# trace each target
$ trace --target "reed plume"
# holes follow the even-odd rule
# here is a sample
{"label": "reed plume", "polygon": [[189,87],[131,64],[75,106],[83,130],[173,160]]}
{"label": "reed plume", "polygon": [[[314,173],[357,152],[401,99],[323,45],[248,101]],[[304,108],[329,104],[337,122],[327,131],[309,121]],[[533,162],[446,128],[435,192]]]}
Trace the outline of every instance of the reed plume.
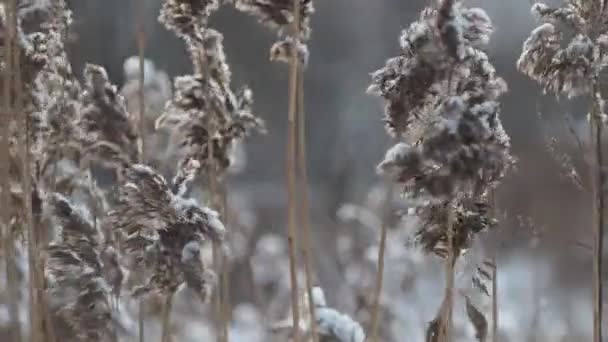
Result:
{"label": "reed plume", "polygon": [[48,284],[47,293],[55,327],[59,340],[88,341],[118,341],[113,328],[110,301],[111,289],[103,277],[103,264],[100,258],[101,237],[86,210],[72,204],[70,200],[57,193],[50,193],[45,201],[56,232],[55,237],[48,246],[47,251],[48,256],[45,267],[45,277]]}
{"label": "reed plume", "polygon": [[524,43],[521,55],[516,65],[520,71],[541,85],[545,93],[550,93],[557,96],[564,95],[569,98],[588,95],[590,108],[588,118],[590,125],[589,135],[593,145],[593,164],[590,169],[593,193],[593,300],[593,341],[598,342],[602,340],[602,315],[603,309],[602,268],[603,242],[605,218],[605,200],[604,191],[606,184],[604,154],[602,145],[603,129],[606,119],[606,109],[604,97],[602,93],[600,76],[608,64],[608,4],[603,0],[582,1],[578,0],[566,0],[561,7],[553,8],[541,2],[535,3],[532,7],[532,13],[539,22],[539,26],[534,29]]}
{"label": "reed plume", "polygon": [[445,341],[450,339],[450,326],[453,296],[453,268],[457,259],[469,246],[472,237],[495,224],[487,212],[488,191],[498,183],[512,162],[509,152],[510,144],[499,118],[500,105],[498,99],[506,90],[506,83],[499,77],[482,48],[487,44],[492,28],[490,19],[482,9],[465,7],[458,1],[441,1],[438,8],[426,7],[417,21],[404,30],[400,40],[401,55],[388,60],[385,67],[373,73],[368,92],[386,99],[385,118],[387,132],[400,141],[388,151],[377,170],[404,188],[407,196],[415,202],[409,213],[421,222],[415,238],[426,251],[446,258],[446,293],[440,314],[436,330],[431,332],[432,340]]}

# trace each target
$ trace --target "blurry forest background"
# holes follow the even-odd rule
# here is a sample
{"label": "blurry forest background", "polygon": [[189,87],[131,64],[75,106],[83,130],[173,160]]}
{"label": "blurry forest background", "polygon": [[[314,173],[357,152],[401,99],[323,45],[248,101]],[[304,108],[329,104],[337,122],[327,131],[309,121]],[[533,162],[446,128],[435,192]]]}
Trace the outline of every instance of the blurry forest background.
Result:
{"label": "blurry forest background", "polygon": [[[500,74],[508,82],[510,91],[503,97],[502,120],[512,139],[513,153],[518,159],[518,166],[501,185],[498,198],[499,206],[505,217],[498,231],[487,234],[468,262],[477,262],[497,252],[501,333],[512,341],[590,341],[591,321],[591,253],[590,196],[565,177],[558,157],[567,152],[585,177],[587,171],[571,131],[586,132],[585,108],[573,102],[559,101],[544,95],[535,84],[517,71],[515,65],[523,42],[533,26],[529,0],[479,0],[466,3],[485,8],[496,27],[489,54]],[[365,206],[370,200],[370,190],[380,183],[374,169],[389,145],[382,123],[382,103],[365,93],[371,72],[382,66],[386,58],[397,54],[399,33],[419,14],[425,0],[316,0],[312,23],[311,58],[306,72],[305,91],[307,122],[308,161],[313,229],[314,269],[330,303],[340,310],[351,313],[356,311],[358,297],[349,286],[349,276],[362,284],[374,281],[348,273],[348,255],[342,255],[342,235],[356,231],[358,223],[340,219],[346,202]],[[269,233],[285,234],[285,155],[287,94],[287,67],[268,61],[268,48],[275,35],[258,25],[254,19],[225,6],[212,19],[211,25],[223,33],[226,53],[236,84],[249,84],[254,92],[256,114],[267,122],[268,134],[254,136],[246,141],[246,168],[229,179],[231,201],[246,208],[251,229],[242,248],[254,250]],[[90,1],[68,1],[75,12],[69,52],[75,72],[80,73],[86,61],[107,67],[111,82],[120,85],[124,84],[123,61],[136,53],[137,1],[116,0]],[[424,326],[435,314],[443,290],[440,263],[431,256],[392,253],[388,250],[385,295],[389,296],[397,286],[404,296],[383,298],[401,307],[403,317],[414,317],[418,321],[398,320],[389,329],[406,341],[422,341]],[[192,72],[184,44],[157,22],[161,0],[146,0],[146,56],[171,77]],[[240,275],[238,266],[233,277],[231,299],[233,304],[252,302],[254,298],[248,278]],[[470,286],[469,265],[459,265],[457,279],[459,287]],[[368,233],[368,246],[374,246],[380,234]],[[396,249],[407,249],[406,244],[394,239]]]}

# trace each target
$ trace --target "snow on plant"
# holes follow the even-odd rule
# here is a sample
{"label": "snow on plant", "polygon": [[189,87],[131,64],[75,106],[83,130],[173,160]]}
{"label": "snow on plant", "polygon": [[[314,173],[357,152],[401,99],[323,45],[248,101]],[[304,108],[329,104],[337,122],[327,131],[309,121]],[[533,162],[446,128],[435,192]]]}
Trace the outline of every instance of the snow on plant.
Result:
{"label": "snow on plant", "polygon": [[509,152],[510,142],[501,124],[499,96],[507,90],[505,82],[497,75],[485,52],[480,49],[488,41],[492,25],[482,9],[469,9],[456,2],[446,14],[444,10],[424,9],[418,21],[402,32],[401,41],[402,54],[388,60],[386,66],[372,74],[373,81],[368,91],[386,100],[385,120],[388,132],[401,141],[387,151],[385,158],[378,166],[378,171],[403,186],[407,195],[417,200],[418,205],[410,211],[421,219],[420,241],[427,250],[436,252],[439,245],[445,245],[445,227],[448,209],[456,212],[455,243],[458,252],[465,248],[470,240],[469,235],[489,227],[493,221],[487,214],[486,193],[499,182],[512,162]]}
{"label": "snow on plant", "polygon": [[218,1],[208,1],[196,2],[180,0],[168,0],[163,5],[159,19],[168,29],[174,32],[187,44],[195,74],[177,77],[174,83],[174,98],[168,103],[164,112],[157,122],[157,127],[173,128],[175,133],[182,137],[179,143],[184,149],[179,169],[193,160],[200,162],[201,171],[207,171],[220,176],[230,166],[230,154],[234,144],[254,130],[263,130],[263,122],[252,114],[252,92],[247,87],[235,92],[231,87],[231,71],[225,59],[222,33],[207,27],[208,19],[212,12],[218,8]]}
{"label": "snow on plant", "polygon": [[[293,54],[294,46],[294,38],[290,33],[290,27],[295,19],[294,12],[294,1],[290,0],[229,0],[234,2],[235,8],[258,18],[259,22],[269,27],[278,31],[278,41],[274,43],[270,50],[270,59],[274,61],[279,61],[288,63]],[[303,66],[307,64],[309,52],[306,43],[309,40],[311,31],[310,26],[310,17],[314,13],[313,0],[300,0],[300,21],[298,24],[298,34],[295,50]]]}
{"label": "snow on plant", "polygon": [[403,187],[405,193],[414,203],[408,214],[415,216],[419,221],[416,239],[425,250],[446,258],[448,282],[445,301],[440,314],[444,324],[442,328],[431,332],[434,338],[442,338],[436,335],[445,334],[451,314],[453,266],[457,259],[470,245],[472,239],[476,234],[493,226],[496,222],[488,213],[488,192],[496,186],[512,162],[509,138],[501,125],[499,97],[507,90],[506,82],[499,77],[483,49],[488,42],[492,27],[491,21],[482,9],[465,7],[458,1],[444,0],[435,8],[425,8],[418,19],[403,31],[400,41],[401,52],[399,56],[388,59],[385,66],[372,74],[372,83],[367,92],[382,97],[385,101],[385,119],[387,132],[400,141],[388,151],[377,170]]}

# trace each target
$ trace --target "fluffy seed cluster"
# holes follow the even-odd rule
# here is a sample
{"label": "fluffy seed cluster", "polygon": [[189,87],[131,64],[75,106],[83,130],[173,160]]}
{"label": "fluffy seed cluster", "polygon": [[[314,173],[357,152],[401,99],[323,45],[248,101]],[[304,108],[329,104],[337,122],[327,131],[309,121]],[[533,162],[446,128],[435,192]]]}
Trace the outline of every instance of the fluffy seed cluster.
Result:
{"label": "fluffy seed cluster", "polygon": [[[255,130],[264,131],[264,123],[252,114],[252,91],[246,87],[237,92],[231,89],[231,74],[223,49],[223,37],[220,32],[206,27],[206,21],[197,19],[198,24],[194,31],[183,33],[191,58],[195,74],[178,77],[174,81],[175,96],[167,105],[165,111],[158,120],[156,126],[170,128],[182,138],[178,139],[182,149],[178,177],[182,177],[183,170],[194,161],[200,164],[202,171],[212,171],[220,176],[230,165],[230,154],[236,143]],[[162,11],[161,20],[167,28],[173,29],[173,25],[163,18],[176,15],[170,13],[172,1],[167,1]],[[205,15],[209,15],[210,11],[202,11]]]}
{"label": "fluffy seed cluster", "polygon": [[308,58],[308,50],[306,44],[310,37],[310,17],[314,13],[314,9],[312,0],[300,0],[300,21],[298,26],[299,36],[294,39],[294,35],[289,32],[294,19],[294,1],[290,0],[233,0],[236,9],[249,14],[257,18],[263,24],[278,31],[279,40],[271,47],[270,54],[270,59],[285,62],[289,62],[294,50],[297,51],[298,56],[303,65],[306,65]]}
{"label": "fluffy seed cluster", "polygon": [[[483,10],[466,8],[456,1],[443,1],[438,9],[425,8],[418,20],[402,33],[401,41],[402,55],[388,60],[385,67],[373,73],[369,92],[382,97],[386,100],[385,120],[389,134],[404,140],[390,149],[378,167],[378,171],[404,186],[409,196],[422,200],[415,212],[424,221],[418,237],[427,251],[438,251],[437,242],[445,239],[445,223],[433,221],[447,217],[447,211],[454,207],[459,216],[479,222],[481,226],[474,229],[464,224],[463,229],[472,234],[489,226],[486,210],[479,210],[477,205],[466,204],[484,202],[486,192],[500,180],[512,162],[509,152],[510,143],[499,118],[500,107],[499,98],[507,89],[505,82],[498,77],[486,54],[480,48],[488,42],[492,27],[490,20]],[[457,228],[455,233],[464,235],[455,239],[457,250],[465,248],[469,233],[461,232]]]}
{"label": "fluffy seed cluster", "polygon": [[111,84],[104,68],[91,64],[87,64],[84,73],[85,81],[82,99],[82,105],[80,125],[83,149],[86,155],[94,155],[99,160],[114,166],[124,166],[136,162],[138,157],[138,152],[136,148],[138,136],[128,113],[124,99],[115,86]]}
{"label": "fluffy seed cluster", "polygon": [[416,208],[415,213],[416,218],[421,222],[421,228],[417,232],[415,236],[415,242],[421,246],[426,252],[438,255],[442,257],[447,257],[448,245],[447,237],[445,233],[445,228],[448,223],[448,211],[452,211],[455,217],[455,221],[452,226],[454,237],[452,243],[457,255],[463,254],[470,246],[475,235],[492,228],[496,225],[497,221],[489,216],[487,204],[482,201],[477,202],[461,201],[454,204],[445,203],[424,205]]}
{"label": "fluffy seed cluster", "polygon": [[56,237],[49,245],[47,249],[48,258],[45,267],[45,276],[48,284],[47,289],[55,325],[60,328],[54,330],[61,334],[61,340],[80,341],[117,341],[113,330],[110,303],[110,288],[103,277],[103,264],[100,258],[100,242],[101,236],[89,218],[85,210],[74,205],[65,197],[54,192],[47,197],[48,210],[57,231]]}
{"label": "fluffy seed cluster", "polygon": [[[180,142],[185,149],[180,169],[193,160],[199,161],[204,169],[213,168],[221,174],[230,164],[230,153],[235,143],[246,136],[250,131],[263,128],[263,122],[252,114],[252,93],[250,89],[244,88],[235,94],[230,88],[230,71],[224,57],[221,34],[215,30],[207,29],[204,34],[204,39],[200,47],[192,50],[193,61],[198,73],[192,75],[182,76],[175,79],[175,92],[174,97],[157,123],[157,127],[172,127],[175,132],[183,137]],[[208,158],[210,151],[214,152],[212,158]],[[209,141],[213,146],[209,147]]]}
{"label": "fluffy seed cluster", "polygon": [[202,31],[201,29],[207,26],[208,19],[213,12],[219,8],[219,0],[166,0],[163,4],[159,20],[162,23],[170,30],[174,32],[179,37],[188,40],[198,36]]}
{"label": "fluffy seed cluster", "polygon": [[572,97],[590,93],[594,84],[600,73],[608,64],[608,19],[607,10],[602,0],[567,0],[562,7],[552,8],[542,3],[535,3],[532,7],[532,13],[540,23],[531,33],[524,43],[522,53],[517,63],[518,69],[525,74],[542,85],[545,92]]}
{"label": "fluffy seed cluster", "polygon": [[[125,252],[133,258],[137,266],[144,267],[148,276],[143,284],[135,290],[135,295],[141,295],[153,292],[164,294],[173,294],[185,284],[194,290],[204,299],[208,298],[215,279],[213,272],[205,267],[202,261],[200,251],[203,242],[211,241],[223,244],[225,229],[216,212],[201,206],[194,200],[182,197],[186,188],[186,184],[175,184],[176,193],[172,192],[170,186],[162,176],[149,167],[141,164],[136,164],[125,170],[124,182],[120,189],[118,202],[109,216],[109,224],[120,233],[120,240]],[[194,175],[185,178],[183,182],[191,181]]]}
{"label": "fluffy seed cluster", "polygon": [[[5,209],[10,212],[12,229],[22,229],[25,208],[24,189],[22,182],[25,164],[22,160],[22,155],[28,154],[33,210],[36,215],[41,212],[41,198],[47,190],[56,184],[58,175],[54,172],[60,162],[66,158],[72,159],[80,148],[77,129],[80,91],[80,85],[73,75],[65,50],[64,38],[73,19],[64,0],[56,1],[28,1],[19,3],[17,9],[17,28],[14,47],[20,54],[19,73],[21,82],[19,91],[14,89],[13,99],[20,103],[12,103],[20,115],[9,115],[3,124],[7,130],[9,150],[6,163],[9,171],[9,178],[1,186],[7,185],[10,196],[10,201]],[[3,4],[0,8],[0,31],[5,33],[7,28],[7,14]],[[6,58],[1,58],[0,71],[3,75],[7,70]],[[7,37],[4,33],[1,39],[3,48]],[[1,55],[7,51],[0,51]]]}

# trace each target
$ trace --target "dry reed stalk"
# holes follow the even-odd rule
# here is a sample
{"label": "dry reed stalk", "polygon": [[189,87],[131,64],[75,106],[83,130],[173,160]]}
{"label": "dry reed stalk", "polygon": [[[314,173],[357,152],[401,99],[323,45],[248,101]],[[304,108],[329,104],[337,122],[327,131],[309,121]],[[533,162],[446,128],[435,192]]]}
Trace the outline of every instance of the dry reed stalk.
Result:
{"label": "dry reed stalk", "polygon": [[139,300],[138,311],[138,326],[139,342],[145,342],[144,331],[145,326],[143,317],[145,312],[144,303],[144,302],[143,298]]}
{"label": "dry reed stalk", "polygon": [[603,314],[602,267],[603,243],[605,201],[604,192],[606,185],[606,180],[602,141],[603,129],[603,123],[601,117],[601,109],[600,105],[601,95],[598,88],[598,80],[594,80],[594,90],[592,96],[592,109],[590,121],[590,129],[591,139],[594,145],[594,161],[592,165],[593,181],[593,218],[594,222],[593,265],[593,317],[594,321],[593,342],[602,342],[602,312]]}
{"label": "dry reed stalk", "polygon": [[163,305],[162,312],[162,335],[161,342],[172,342],[171,336],[170,327],[170,315],[172,307],[173,299],[173,293],[168,293],[166,296],[165,301]]}
{"label": "dry reed stalk", "polygon": [[447,234],[447,249],[446,270],[446,274],[445,305],[444,309],[442,313],[440,332],[440,337],[439,341],[444,342],[450,342],[451,340],[452,322],[454,281],[454,272],[456,257],[453,240],[454,236],[454,220],[455,222],[454,211],[451,200],[448,204],[448,219],[446,224]]}
{"label": "dry reed stalk", "polygon": [[[605,57],[606,53],[605,34],[608,24],[605,19],[608,7],[605,0],[585,1],[569,0],[562,7],[554,8],[542,3],[535,3],[532,7],[532,12],[541,24],[534,29],[524,43],[522,54],[518,62],[518,68],[527,75],[541,84],[545,90],[558,96],[563,94],[570,98],[585,95],[590,95],[589,132],[591,161],[589,169],[593,192],[592,227],[594,240],[593,247],[593,273],[592,277],[593,307],[593,342],[602,342],[602,265],[604,217],[605,203],[604,194],[606,181],[605,176],[602,140],[605,113],[602,113],[602,100],[599,88],[600,77],[605,69]],[[576,22],[570,19],[577,18]]]}
{"label": "dry reed stalk", "polygon": [[220,277],[221,285],[221,312],[222,326],[223,332],[222,332],[226,342],[230,341],[229,340],[229,323],[231,320],[230,290],[230,282],[229,280],[230,270],[228,266],[228,259],[224,254],[221,259],[222,266],[221,271],[221,279]]}
{"label": "dry reed stalk", "polygon": [[[47,295],[44,291],[40,291],[40,308],[44,309],[42,318],[45,336],[43,340],[45,342],[56,342],[56,336],[53,324],[52,316],[50,308],[48,304]],[[39,267],[38,272],[43,278],[44,274],[44,265],[45,261],[42,257],[39,261]],[[38,281],[41,284],[45,284],[44,278]]]}
{"label": "dry reed stalk", "polygon": [[302,248],[306,280],[306,286],[309,310],[310,310],[311,332],[313,342],[318,342],[316,311],[313,294],[313,278],[312,274],[311,245],[312,233],[310,223],[310,210],[309,205],[308,182],[306,158],[306,130],[304,100],[304,84],[303,69],[300,68],[298,76],[298,87],[297,91],[298,105],[298,159],[299,161],[298,166],[300,177],[300,220],[303,230],[303,244]]}
{"label": "dry reed stalk", "polygon": [[[12,99],[13,105],[12,110],[18,124],[18,136],[24,139],[18,143],[23,148],[19,149],[21,168],[21,177],[25,217],[25,223],[27,227],[28,255],[29,274],[30,278],[28,289],[30,302],[30,329],[31,333],[30,340],[34,342],[41,341],[38,336],[43,330],[42,321],[40,317],[40,312],[44,312],[45,308],[40,309],[39,304],[42,277],[40,274],[37,259],[37,240],[32,207],[30,160],[30,145],[29,118],[27,114],[21,112],[22,93],[20,62],[20,51],[16,43],[18,29],[17,12],[17,0],[10,0],[8,4],[8,29],[9,48],[7,52],[11,61],[7,66],[7,74],[14,76],[8,90],[9,94],[8,102]],[[14,94],[10,90],[14,88]],[[23,117],[19,117],[20,113]]]}
{"label": "dry reed stalk", "polygon": [[[219,285],[213,295],[214,299],[215,313],[215,325],[218,342],[227,342],[227,332],[228,328],[223,316],[222,292],[223,276],[223,267],[221,251],[217,243],[213,242],[212,250],[214,269],[219,273]],[[220,213],[224,213],[223,207],[223,202],[219,197],[218,188],[219,186],[214,157],[214,149],[213,138],[215,134],[215,128],[211,119],[209,120],[208,129],[208,142],[207,146],[208,152],[207,156],[209,168],[208,180],[209,200],[209,206]]]}
{"label": "dry reed stalk", "polygon": [[378,270],[376,276],[373,297],[374,302],[373,307],[370,340],[373,342],[378,342],[378,333],[380,317],[380,305],[381,307],[380,299],[383,285],[384,263],[384,259],[386,246],[386,242],[388,234],[388,223],[389,209],[393,194],[393,187],[389,184],[386,191],[384,201],[381,207],[383,211],[381,219],[382,219],[380,242],[378,253],[378,262],[377,266]]}
{"label": "dry reed stalk", "polygon": [[[145,113],[145,95],[144,88],[145,70],[144,66],[145,50],[145,0],[140,0],[137,2],[138,18],[137,39],[139,63],[139,87],[138,91],[139,109],[139,137],[140,149],[139,154],[142,162],[145,163],[145,127],[144,121]],[[144,332],[145,328],[144,317],[144,298],[140,298],[139,301],[138,327],[139,341],[144,342]]]}
{"label": "dry reed stalk", "polygon": [[[447,202],[446,242],[447,255],[445,268],[446,282],[445,294],[439,330],[439,342],[451,342],[452,320],[453,306],[454,268],[456,260],[456,255],[454,249],[454,227],[455,215],[453,205],[456,201],[452,200]],[[449,18],[443,11],[450,11],[454,5],[454,0],[446,0],[441,3],[439,10],[440,15],[437,22],[437,27],[443,27],[441,20]],[[452,96],[453,79],[455,70],[457,66],[457,60],[452,59],[450,64],[451,68],[448,73],[446,96]],[[445,40],[442,42],[447,45]]]}
{"label": "dry reed stalk", "polygon": [[145,164],[145,135],[146,131],[145,126],[145,95],[144,88],[145,70],[144,66],[145,50],[145,0],[140,0],[137,2],[138,6],[138,20],[137,39],[139,63],[139,89],[138,93],[139,105],[139,124],[140,152],[141,159]]}
{"label": "dry reed stalk", "polygon": [[11,51],[12,41],[4,32],[4,47],[5,71],[3,77],[3,123],[0,134],[1,138],[0,147],[2,149],[0,153],[0,176],[2,180],[2,191],[0,201],[0,206],[2,210],[1,216],[3,249],[4,253],[7,288],[9,295],[9,335],[12,340],[18,342],[22,341],[19,319],[18,291],[17,276],[17,267],[14,255],[14,236],[10,225],[11,217],[10,193],[9,166],[10,161],[9,150],[9,135],[10,137],[9,123],[12,118],[11,88],[12,82],[12,75],[7,71],[12,69],[12,55]]}
{"label": "dry reed stalk", "polygon": [[497,259],[496,254],[492,259],[492,272],[491,277],[492,275],[492,342],[498,342],[498,326],[499,322],[498,307],[498,301],[497,270]]}
{"label": "dry reed stalk", "polygon": [[294,18],[292,22],[292,34],[294,42],[289,63],[289,95],[287,139],[286,161],[287,183],[288,244],[291,288],[291,302],[293,325],[293,342],[300,342],[300,316],[296,260],[296,252],[297,248],[296,244],[297,204],[296,163],[296,118],[298,103],[297,92],[298,88],[299,60],[297,49],[299,38],[300,8],[300,0],[294,0]]}
{"label": "dry reed stalk", "polygon": [[[498,325],[499,321],[498,308],[498,302],[497,265],[497,258],[499,245],[497,245],[496,249],[492,258],[491,259],[492,264],[491,268],[492,296],[492,342],[498,342]],[[493,217],[496,217],[497,209],[497,199],[495,190],[491,189],[489,194],[490,208],[490,212]]]}
{"label": "dry reed stalk", "polygon": [[9,334],[11,341],[18,342],[22,342],[21,326],[20,328],[19,315],[20,310],[18,303],[19,293],[17,281],[18,281],[17,268],[14,255],[15,251],[14,244],[14,236],[8,224],[5,224],[4,227],[7,228],[3,231],[4,237],[3,241],[4,245],[3,247],[6,266],[7,284],[7,291],[9,294],[9,313],[10,327]]}
{"label": "dry reed stalk", "polygon": [[[215,322],[215,327],[217,335],[217,342],[224,342],[224,330],[222,327],[222,303],[221,288],[217,287],[213,294],[213,299]],[[215,242],[212,247],[213,268],[219,271],[221,267],[221,263],[220,250]],[[222,280],[222,276],[221,271],[218,274],[218,281],[221,286]]]}
{"label": "dry reed stalk", "polygon": [[[228,262],[228,257],[223,253],[221,257],[220,280],[220,293],[221,297],[220,300],[221,308],[222,332],[226,342],[229,342],[229,323],[231,319],[230,288],[230,270]],[[220,184],[221,210],[220,214],[225,223],[229,223],[228,213],[229,211],[227,201],[227,190],[225,181],[222,180]]]}

